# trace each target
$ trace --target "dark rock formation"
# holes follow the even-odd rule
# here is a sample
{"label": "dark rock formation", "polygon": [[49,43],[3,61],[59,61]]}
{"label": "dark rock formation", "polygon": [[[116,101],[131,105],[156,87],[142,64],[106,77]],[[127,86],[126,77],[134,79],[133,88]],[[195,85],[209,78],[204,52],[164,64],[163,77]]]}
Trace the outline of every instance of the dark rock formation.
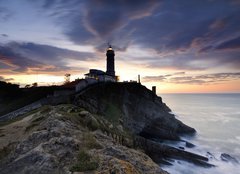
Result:
{"label": "dark rock formation", "polygon": [[191,148],[195,147],[195,145],[191,143],[186,141],[186,147]]}
{"label": "dark rock formation", "polygon": [[220,157],[223,161],[235,163],[239,163],[237,159],[228,154],[224,153],[222,153]]}
{"label": "dark rock formation", "polygon": [[[101,173],[131,173],[168,174],[154,162],[170,165],[172,160],[178,159],[187,161],[205,167],[209,167],[214,166],[208,163],[208,158],[180,149],[169,146],[160,142],[166,140],[180,140],[180,134],[193,134],[195,130],[176,119],[174,115],[170,113],[170,109],[162,101],[162,99],[140,84],[134,83],[106,83],[102,84],[97,84],[88,88],[75,96],[74,105],[45,106],[34,112],[25,115],[22,120],[18,120],[8,125],[1,127],[1,130],[4,135],[0,141],[0,169],[1,173],[69,173],[75,170],[80,171],[91,169]],[[14,147],[10,149],[7,143],[14,143]],[[186,142],[186,146],[192,146],[192,144]],[[87,159],[87,164],[80,159]],[[80,158],[79,154],[86,154]]]}
{"label": "dark rock formation", "polygon": [[[184,151],[184,149],[177,149],[152,140],[180,140],[180,135],[185,134],[191,134],[195,133],[195,130],[176,119],[174,115],[170,113],[171,110],[162,101],[161,97],[157,96],[145,87],[137,83],[105,83],[95,85],[76,95],[74,103],[75,104],[88,110],[94,113],[102,115],[115,125],[121,125],[130,132],[132,133],[135,138],[132,143],[125,143],[125,145],[129,147],[140,148],[144,150],[155,161],[159,163],[172,164],[165,159],[179,159],[191,162],[200,166],[209,167],[214,166],[207,162],[208,158],[188,152]],[[186,141],[186,147],[194,147],[194,145]]]}
{"label": "dark rock formation", "polygon": [[154,138],[176,140],[180,140],[179,135],[187,133],[193,133],[196,131],[194,129],[182,123],[181,121],[177,120],[173,114],[169,113],[171,110],[162,101],[161,97],[158,97],[145,87],[140,84],[136,83],[103,83],[89,88],[77,96],[74,103],[89,110],[94,113],[98,113],[105,116],[110,120],[118,123],[122,121],[124,127],[136,134],[138,134],[146,138]]}

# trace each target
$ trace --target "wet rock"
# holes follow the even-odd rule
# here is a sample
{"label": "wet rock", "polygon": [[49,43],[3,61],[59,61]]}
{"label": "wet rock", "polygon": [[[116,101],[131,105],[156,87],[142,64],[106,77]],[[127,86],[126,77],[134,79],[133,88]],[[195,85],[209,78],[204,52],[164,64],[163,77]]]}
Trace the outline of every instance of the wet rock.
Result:
{"label": "wet rock", "polygon": [[214,167],[214,165],[209,163],[208,162],[208,158],[201,155],[200,155],[186,151],[169,146],[165,144],[161,144],[153,141],[152,140],[148,140],[141,137],[138,137],[138,141],[142,141],[143,142],[139,144],[143,146],[141,146],[146,152],[154,161],[158,161],[160,157],[161,158],[165,158],[176,159],[187,161],[196,165],[204,167]]}
{"label": "wet rock", "polygon": [[214,155],[212,153],[208,152],[207,152],[206,156],[211,159],[216,159]]}
{"label": "wet rock", "polygon": [[235,158],[228,154],[224,153],[222,153],[220,157],[221,159],[222,160],[227,162],[238,163],[240,162]]}
{"label": "wet rock", "polygon": [[180,148],[178,149],[184,150],[185,148],[181,146],[177,148]]}
{"label": "wet rock", "polygon": [[186,141],[186,147],[191,148],[195,147],[195,145],[191,143]]}

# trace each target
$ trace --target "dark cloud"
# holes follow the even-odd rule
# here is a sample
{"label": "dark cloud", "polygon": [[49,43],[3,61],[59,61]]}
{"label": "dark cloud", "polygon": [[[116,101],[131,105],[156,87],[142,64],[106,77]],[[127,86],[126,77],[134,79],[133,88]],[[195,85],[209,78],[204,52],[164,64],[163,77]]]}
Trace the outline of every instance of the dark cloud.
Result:
{"label": "dark cloud", "polygon": [[8,37],[8,35],[6,34],[1,34],[2,37]]}
{"label": "dark cloud", "polygon": [[8,20],[12,15],[13,13],[11,11],[6,8],[0,6],[0,22],[4,22]]}
{"label": "dark cloud", "polygon": [[20,72],[24,72],[30,69],[35,69],[38,71],[54,72],[59,71],[70,70],[70,67],[66,66],[66,62],[71,59],[80,60],[85,60],[93,58],[95,56],[91,53],[85,52],[79,52],[66,49],[59,48],[47,45],[43,45],[32,43],[22,43],[12,42],[0,47],[0,62],[8,66],[14,71]]}
{"label": "dark cloud", "polygon": [[142,79],[146,82],[151,81],[160,82],[164,82],[180,84],[192,84],[196,85],[211,84],[219,83],[229,81],[236,80],[240,80],[240,72],[236,72],[238,73],[221,73],[207,74],[192,76],[174,76],[174,74],[170,76],[168,76],[168,79],[165,75],[155,76],[147,76]]}
{"label": "dark cloud", "polygon": [[21,55],[13,51],[11,48],[7,47],[0,46],[0,61],[1,63],[6,65],[10,67],[13,71],[22,72],[27,71],[28,68],[39,68],[43,66],[45,65],[37,61],[34,61],[28,58],[24,57]]}
{"label": "dark cloud", "polygon": [[130,1],[124,0],[118,0],[114,1],[110,0],[105,0],[101,1],[95,0],[91,0],[93,1],[88,1],[87,6],[88,11],[87,9],[86,21],[89,25],[90,28],[97,33],[99,37],[104,38],[108,35],[110,35],[116,30],[120,29],[124,26],[128,24],[129,20],[134,19],[138,19],[149,15],[159,2],[155,0],[151,0],[147,1],[143,0],[134,0]]}
{"label": "dark cloud", "polygon": [[189,49],[195,44],[199,50],[208,46],[212,46],[228,36],[236,34],[240,28],[240,19],[239,17],[240,7],[235,5],[230,1],[221,0],[215,1],[204,0],[200,1],[195,0],[191,1],[187,0],[178,1],[174,0],[147,0],[100,0],[84,0],[80,1],[76,0],[67,1],[61,0],[45,0],[33,2],[29,0],[29,2],[40,5],[45,16],[46,14],[55,19],[57,24],[63,27],[63,33],[72,41],[77,44],[90,44],[95,45],[97,49],[104,43],[111,42],[118,44],[120,48],[125,47],[121,44],[132,43],[136,43],[146,47],[153,48],[160,52],[173,51],[180,50],[185,51]]}
{"label": "dark cloud", "polygon": [[16,51],[19,52],[24,55],[30,57],[47,61],[49,60],[52,61],[61,61],[65,59],[72,59],[81,60],[94,59],[95,57],[93,53],[85,52],[80,52],[67,49],[60,48],[48,45],[45,45],[33,43],[22,43],[12,42],[7,45],[9,46]]}
{"label": "dark cloud", "polygon": [[228,49],[240,49],[240,36],[231,40],[229,40],[225,42],[222,43],[215,48],[219,50]]}
{"label": "dark cloud", "polygon": [[[41,6],[45,12],[46,10],[50,17],[52,17],[57,20],[57,24],[63,27],[63,33],[71,40],[77,44],[86,44],[86,43],[94,45],[99,48],[99,45],[109,42],[115,42],[118,44],[123,44],[128,43],[131,39],[130,37],[126,38],[125,36],[129,34],[134,28],[129,30],[124,28],[133,20],[137,20],[151,15],[155,8],[157,8],[160,2],[161,1],[155,0],[130,0],[132,1],[124,0],[100,0],[102,1],[94,0],[90,0],[78,1],[74,0],[70,1],[51,1],[45,0],[41,5]],[[120,36],[122,30],[126,31]],[[126,39],[129,41],[121,41],[121,39]],[[119,45],[120,48],[124,47],[123,45]]]}
{"label": "dark cloud", "polygon": [[[159,53],[154,57],[145,57],[144,64],[149,67],[160,68],[169,68],[181,70],[205,70],[211,68],[225,65],[234,68],[240,68],[239,47],[239,39],[229,40],[239,35],[240,27],[240,6],[236,4],[236,0],[227,1],[225,0],[204,0],[200,1],[196,0],[183,0],[179,1],[173,0],[98,0],[73,0],[69,1],[63,0],[48,0],[34,1],[28,0],[28,2],[39,8],[35,11],[40,11],[40,15],[52,20],[58,27],[60,26],[64,35],[71,41],[76,44],[83,45],[93,45],[97,51],[104,51],[109,41],[117,51],[126,51],[130,46],[135,45],[139,46],[143,49],[151,49]],[[71,52],[53,47],[27,43],[14,45],[14,50],[24,56],[32,59],[36,61],[41,60],[45,63],[58,66],[59,67],[64,66],[64,60],[69,58],[82,60],[95,59],[94,55],[87,53],[83,53]],[[130,56],[122,59],[143,63],[143,58],[139,54],[139,58],[135,55],[132,60]]]}

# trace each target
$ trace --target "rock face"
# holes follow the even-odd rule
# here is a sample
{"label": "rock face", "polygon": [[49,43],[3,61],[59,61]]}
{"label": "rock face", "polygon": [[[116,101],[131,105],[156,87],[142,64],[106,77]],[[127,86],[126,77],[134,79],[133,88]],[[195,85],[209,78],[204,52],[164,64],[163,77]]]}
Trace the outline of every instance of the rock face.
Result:
{"label": "rock face", "polygon": [[135,83],[106,83],[93,86],[75,95],[73,105],[68,105],[46,106],[24,116],[22,120],[17,120],[0,128],[0,170],[2,174],[15,173],[32,173],[36,174],[47,173],[68,173],[92,171],[92,173],[107,174],[126,174],[130,173],[145,174],[167,174],[155,162],[163,162],[170,165],[169,159],[178,159],[188,161],[201,166],[209,167],[213,165],[207,163],[208,158],[179,149],[154,141],[154,139],[169,140],[179,140],[181,134],[188,133],[195,133],[194,129],[184,124],[175,118],[173,114],[169,113],[170,109],[162,102],[162,99],[154,94],[142,85]]}
{"label": "rock face", "polygon": [[[127,134],[113,125],[101,116],[92,114],[89,112],[72,105],[61,105],[42,108],[29,115],[22,120],[12,123],[19,133],[17,141],[9,129],[12,128],[10,125],[2,126],[1,131],[5,137],[5,142],[0,142],[0,154],[4,153],[4,155],[0,155],[0,170],[2,174],[10,174],[32,173],[36,174],[69,173],[80,171],[84,172],[90,170],[96,173],[108,174],[111,172],[118,174],[136,173],[165,174],[165,172],[145,154],[142,152],[122,145],[113,132],[118,133]],[[13,144],[11,147],[7,143]]]}
{"label": "rock face", "polygon": [[177,120],[173,114],[169,113],[171,110],[162,101],[161,97],[158,97],[145,87],[140,84],[136,83],[104,83],[89,88],[77,96],[75,100],[75,104],[82,107],[86,108],[93,113],[98,113],[108,118],[118,124],[122,122],[124,127],[137,134],[147,138],[156,138],[163,139],[178,140],[180,134],[187,133],[193,133],[196,131],[194,129],[182,123],[181,121]]}

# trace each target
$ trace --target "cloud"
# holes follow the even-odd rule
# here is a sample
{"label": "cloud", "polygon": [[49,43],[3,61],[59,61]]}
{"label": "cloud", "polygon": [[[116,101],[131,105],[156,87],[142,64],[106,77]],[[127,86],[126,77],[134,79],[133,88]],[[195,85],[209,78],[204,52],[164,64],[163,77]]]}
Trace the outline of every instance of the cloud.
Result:
{"label": "cloud", "polygon": [[4,22],[8,20],[9,20],[10,17],[12,17],[12,12],[8,9],[0,6],[0,22]]}
{"label": "cloud", "polygon": [[[67,62],[72,59],[77,60],[85,60],[93,58],[96,56],[92,53],[84,52],[79,52],[66,49],[59,48],[51,46],[32,43],[25,43],[11,42],[0,47],[0,62],[5,65],[9,67],[12,71],[19,72],[25,72],[29,70],[35,70],[45,72],[52,72],[69,70],[73,67],[67,67]],[[81,69],[82,67],[77,68]]]}
{"label": "cloud", "polygon": [[175,76],[174,74],[169,76],[168,77],[170,78],[166,78],[167,76],[166,75],[154,76],[149,76],[143,77],[143,80],[146,82],[152,81],[159,82],[165,82],[179,84],[192,84],[197,85],[210,84],[214,84],[216,83],[229,81],[236,80],[240,80],[240,72],[236,72],[238,73],[221,73],[207,74],[191,76]]}
{"label": "cloud", "polygon": [[167,78],[165,77],[168,77],[164,75],[160,75],[158,76],[147,76],[143,77],[143,81],[146,82],[157,82],[155,81],[161,82],[165,81]]}
{"label": "cloud", "polygon": [[148,82],[152,82],[157,81],[161,82],[165,81],[170,77],[177,75],[183,75],[186,73],[184,72],[175,72],[175,73],[163,75],[155,76],[147,76],[143,77],[143,81]]}
{"label": "cloud", "polygon": [[12,69],[13,71],[22,72],[27,71],[28,68],[39,68],[43,66],[45,65],[37,61],[34,61],[15,52],[11,49],[12,48],[0,46],[0,61],[1,63],[6,65]]}
{"label": "cloud", "polygon": [[6,34],[1,34],[2,37],[10,37]]}
{"label": "cloud", "polygon": [[[230,40],[239,36],[240,26],[240,18],[239,17],[240,7],[234,4],[230,1],[221,0],[215,1],[204,0],[200,2],[185,0],[180,1],[136,0],[81,0],[83,1],[75,0],[68,1],[60,0],[45,0],[37,1],[25,0],[24,2],[33,5],[34,10],[41,19],[57,26],[62,32],[67,39],[75,44],[82,45],[90,45],[95,47],[96,51],[104,51],[109,41],[117,51],[122,52],[127,51],[133,46],[137,46],[144,50],[152,50],[157,53],[153,57],[149,56],[144,57],[136,52],[134,56],[129,54],[128,57],[118,58],[143,64],[150,68],[168,68],[177,69],[182,71],[189,70],[204,70],[223,66],[238,69],[240,64],[239,53],[236,49],[230,49],[229,47],[236,46],[237,42],[231,43]],[[81,60],[94,60],[97,58],[88,53],[71,53],[66,50],[60,50],[55,47],[53,47],[30,43],[21,43],[12,47],[14,51],[25,57],[61,68],[66,68],[66,61],[70,59]]]}
{"label": "cloud", "polygon": [[222,43],[216,47],[217,50],[232,49],[240,49],[240,36],[231,40],[229,40],[225,42]]}
{"label": "cloud", "polygon": [[[121,44],[119,47],[123,47],[122,43],[124,44],[129,42],[130,38],[123,37],[130,33],[135,28],[127,29],[126,31],[125,27],[132,21],[137,20],[150,16],[153,12],[159,5],[161,1],[155,0],[133,0],[129,1],[125,0],[105,0],[97,1],[99,0],[77,1],[76,0],[70,1],[50,1],[46,0],[41,3],[41,9],[56,21],[57,25],[63,27],[63,33],[72,41],[77,44],[91,44],[96,46],[97,48],[104,43],[111,42],[116,42],[118,45]],[[122,39],[126,39],[129,41],[118,41]],[[33,2],[32,3],[38,4],[40,3]],[[122,29],[124,31],[122,34]]]}
{"label": "cloud", "polygon": [[167,1],[151,0],[113,0],[84,0],[80,1],[76,0],[67,1],[57,0],[52,0],[32,1],[28,0],[27,2],[36,5],[40,10],[41,15],[49,17],[59,26],[61,27],[64,34],[72,41],[76,44],[89,44],[93,45],[97,48],[101,48],[104,43],[111,42],[121,48],[134,44],[138,44],[148,48],[153,48],[159,52],[180,51],[189,51],[197,40],[196,46],[199,51],[204,47],[214,46],[228,36],[236,34],[240,28],[238,24],[240,21],[238,15],[240,11],[240,7],[235,5],[230,2],[222,0],[216,1],[212,1],[204,0],[200,2],[185,0],[180,2],[171,0]]}
{"label": "cloud", "polygon": [[123,26],[127,25],[130,20],[139,19],[150,15],[155,7],[157,6],[158,2],[159,1],[153,0],[146,1],[144,0],[131,0],[133,1],[120,0],[114,1],[110,0],[106,0],[100,1],[95,0],[91,1],[88,1],[87,6],[86,21],[88,25],[94,33],[98,35],[99,37],[104,38],[108,35],[112,34],[115,30],[121,29]]}
{"label": "cloud", "polygon": [[48,45],[46,45],[26,42],[20,43],[16,42],[12,42],[7,45],[9,46],[16,51],[19,52],[24,55],[29,57],[32,56],[34,60],[35,59],[41,59],[46,61],[50,60],[51,61],[61,61],[64,59],[70,59],[81,60],[94,59],[95,57],[96,56],[92,53],[88,52],[83,52],[75,51],[67,49],[60,48]]}
{"label": "cloud", "polygon": [[2,76],[0,76],[0,81],[4,81],[7,82],[15,80],[12,78],[5,78]]}

